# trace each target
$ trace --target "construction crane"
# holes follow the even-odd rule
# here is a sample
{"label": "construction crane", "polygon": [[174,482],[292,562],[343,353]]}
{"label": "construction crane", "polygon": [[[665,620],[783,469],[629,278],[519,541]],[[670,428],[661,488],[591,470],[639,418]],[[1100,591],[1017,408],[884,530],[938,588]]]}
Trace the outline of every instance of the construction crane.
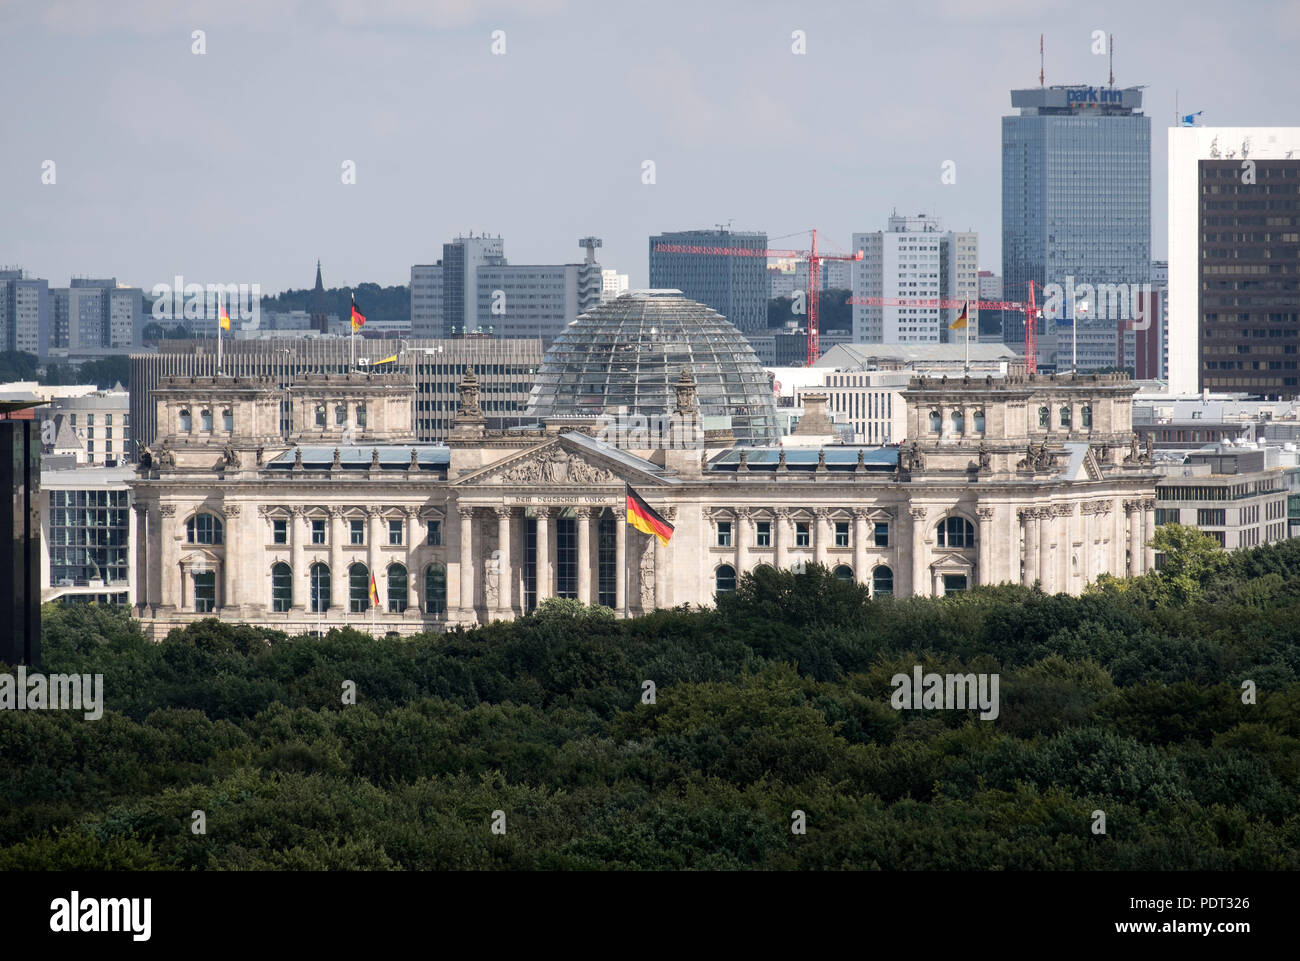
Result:
{"label": "construction crane", "polygon": [[819,355],[819,327],[818,320],[820,267],[823,261],[860,261],[864,259],[864,251],[858,251],[851,255],[831,255],[819,253],[817,243],[817,230],[811,229],[811,250],[764,249],[661,243],[655,244],[654,251],[658,253],[669,253],[719,256],[742,256],[766,259],[785,258],[808,260],[808,353],[807,366],[812,367]]}
{"label": "construction crane", "polygon": [[1028,281],[1028,298],[1026,302],[1003,301],[966,300],[943,298],[889,298],[862,296],[855,296],[848,299],[847,304],[864,306],[923,307],[944,309],[968,307],[984,310],[1002,310],[1023,311],[1025,315],[1025,354],[1029,373],[1036,373],[1036,320],[1042,317],[1042,311],[1036,306],[1034,289],[1036,285],[1034,281]]}

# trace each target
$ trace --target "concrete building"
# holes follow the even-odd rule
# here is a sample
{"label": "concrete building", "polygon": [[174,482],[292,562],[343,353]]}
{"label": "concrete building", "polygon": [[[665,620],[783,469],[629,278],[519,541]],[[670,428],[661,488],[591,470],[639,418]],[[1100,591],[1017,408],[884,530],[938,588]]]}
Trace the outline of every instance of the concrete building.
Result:
{"label": "concrete building", "polygon": [[127,482],[136,476],[130,467],[80,467],[42,470],[41,476],[41,602],[55,601],[125,605],[133,603],[132,585],[135,581],[135,553],[131,551],[130,493]]}
{"label": "concrete building", "polygon": [[[1281,468],[1267,469],[1264,450],[1219,447],[1189,454],[1182,464],[1156,464],[1160,476],[1156,486],[1155,525],[1173,522],[1194,527],[1216,539],[1227,550],[1275,543],[1288,538],[1288,482]],[[1155,565],[1158,570],[1164,557],[1156,556]]]}
{"label": "concrete building", "polygon": [[[1150,212],[1150,118],[1141,113],[1142,89],[1079,85],[1011,90],[1011,100],[1019,115],[1002,117],[1002,268],[1005,299],[1024,301],[1030,284],[1081,285],[1148,283],[1151,260]],[[1003,312],[1003,343],[1024,351],[1023,313]],[[1049,317],[1038,332],[1039,364],[1051,365],[1059,331]],[[1060,316],[1074,317],[1073,306],[1066,304]]]}
{"label": "concrete building", "polygon": [[1169,290],[1169,384],[1171,393],[1186,394],[1202,389],[1239,391],[1267,397],[1293,397],[1300,393],[1300,295],[1295,278],[1284,271],[1300,257],[1300,127],[1178,127],[1168,130]]}
{"label": "concrete building", "polygon": [[[1139,574],[1152,565],[1147,543],[1154,532],[1155,474],[1141,456],[1130,457],[1132,384],[1124,377],[916,380],[904,392],[911,446],[788,448],[737,446],[724,430],[705,430],[694,377],[686,369],[676,381],[672,434],[655,447],[625,447],[594,435],[598,422],[565,417],[530,430],[488,430],[474,373],[459,382],[456,421],[445,445],[392,442],[404,411],[402,378],[316,378],[301,389],[305,410],[341,391],[388,418],[338,425],[329,416],[320,436],[278,439],[279,402],[271,385],[215,380],[170,383],[158,393],[156,418],[166,431],[132,482],[138,614],[153,637],[208,615],[301,633],[344,624],[396,635],[517,617],[554,595],[607,605],[620,617],[684,604],[707,605],[754,568],[816,562],[880,595],[927,596],[1009,581],[1077,594],[1102,573]],[[628,527],[623,514],[628,485],[676,526],[667,546]],[[211,404],[232,414],[198,430],[180,414]],[[372,611],[368,588],[373,575],[381,604]]]}
{"label": "concrete building", "polygon": [[[397,366],[407,380],[415,384],[416,437],[420,443],[444,439],[450,430],[455,411],[455,386],[467,365],[479,372],[483,408],[492,428],[504,428],[531,420],[524,412],[544,354],[540,340],[506,340],[474,336],[448,339],[415,339],[408,341],[357,341],[357,361],[375,362],[396,352]],[[233,376],[270,379],[280,392],[282,436],[288,436],[292,428],[290,398],[295,384],[309,373],[347,373],[352,350],[346,338],[325,337],[305,339],[275,339],[229,342],[224,345],[224,373]],[[130,410],[133,438],[131,457],[136,458],[135,440],[151,445],[156,439],[155,406],[149,396],[166,377],[216,377],[216,343],[209,340],[163,341],[158,344],[157,352],[131,355]]]}
{"label": "concrete building", "polygon": [[40,668],[41,658],[40,579],[40,486],[41,454],[39,425],[27,415],[30,402],[0,401],[0,488],[8,492],[5,509],[0,512],[0,622],[0,663]]}
{"label": "concrete building", "polygon": [[443,246],[442,294],[443,298],[443,336],[448,338],[473,332],[478,325],[477,272],[481,266],[496,266],[506,264],[502,237],[475,236],[471,233],[467,236],[459,236]]}
{"label": "concrete building", "polygon": [[601,270],[601,303],[607,302],[629,291],[629,275],[619,273],[614,269],[606,268]]}
{"label": "concrete building", "polygon": [[0,268],[0,351],[22,351],[42,358],[48,355],[53,330],[52,313],[47,280],[27,277],[20,268]]}
{"label": "concrete building", "polygon": [[824,370],[820,384],[813,386],[796,386],[794,390],[795,406],[805,406],[810,395],[824,397],[828,415],[849,425],[849,443],[876,445],[898,444],[907,437],[906,405],[903,396],[913,376],[906,372],[849,370]]}
{"label": "concrete building", "polygon": [[602,302],[601,267],[593,262],[563,265],[519,265],[497,264],[480,266],[477,271],[477,326],[472,332],[500,338],[537,338],[548,344],[582,313]]}
{"label": "concrete building", "polygon": [[412,265],[410,280],[410,316],[412,336],[423,338],[441,337],[444,329],[443,292],[443,274],[441,261],[433,265]]}
{"label": "concrete building", "polygon": [[[916,344],[964,342],[963,330],[953,331],[948,328],[961,309],[925,302],[979,300],[977,235],[943,231],[939,220],[921,214],[911,218],[894,213],[888,218],[888,230],[853,234],[853,248],[864,252],[864,260],[852,263],[853,319],[853,339],[854,343]],[[979,307],[969,308],[969,331],[973,340],[978,340]],[[870,298],[882,303],[859,303]]]}
{"label": "concrete building", "polygon": [[767,302],[771,291],[766,268],[767,235],[762,232],[736,232],[726,229],[669,232],[649,237],[649,286],[653,289],[677,289],[688,298],[714,309],[743,333],[767,331]]}
{"label": "concrete building", "polygon": [[880,370],[907,371],[920,376],[937,376],[960,377],[965,375],[1002,377],[1026,375],[1027,369],[1024,359],[1009,347],[999,344],[971,344],[968,351],[965,344],[881,344],[855,343],[839,345],[824,353],[814,367],[850,370]]}
{"label": "concrete building", "polygon": [[66,348],[72,352],[99,349],[121,352],[141,344],[145,319],[142,289],[118,285],[115,278],[96,279],[73,277],[68,288],[52,289],[50,294],[53,299],[51,347]]}
{"label": "concrete building", "polygon": [[79,466],[114,467],[132,461],[129,393],[126,389],[89,392],[80,396],[61,398],[35,410],[35,418],[42,423],[42,436],[53,441],[45,447],[44,454],[71,453]]}

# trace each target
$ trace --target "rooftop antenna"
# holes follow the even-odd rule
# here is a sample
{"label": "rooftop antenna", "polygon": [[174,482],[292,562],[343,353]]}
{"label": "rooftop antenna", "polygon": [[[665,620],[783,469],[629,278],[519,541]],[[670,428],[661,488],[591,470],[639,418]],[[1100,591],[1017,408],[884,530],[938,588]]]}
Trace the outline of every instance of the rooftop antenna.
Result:
{"label": "rooftop antenna", "polygon": [[1109,70],[1109,77],[1108,84],[1110,88],[1113,88],[1114,83],[1113,70],[1113,34],[1109,36],[1109,56],[1108,60]]}
{"label": "rooftop antenna", "polygon": [[1045,75],[1044,70],[1044,35],[1040,33],[1040,88],[1044,86]]}

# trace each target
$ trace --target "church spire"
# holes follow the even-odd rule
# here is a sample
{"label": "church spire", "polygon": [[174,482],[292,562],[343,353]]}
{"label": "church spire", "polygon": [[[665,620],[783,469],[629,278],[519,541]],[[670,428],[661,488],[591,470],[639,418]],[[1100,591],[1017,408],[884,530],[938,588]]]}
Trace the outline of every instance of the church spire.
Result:
{"label": "church spire", "polygon": [[321,274],[321,264],[318,258],[314,288],[308,302],[311,329],[323,334],[328,332],[328,305]]}

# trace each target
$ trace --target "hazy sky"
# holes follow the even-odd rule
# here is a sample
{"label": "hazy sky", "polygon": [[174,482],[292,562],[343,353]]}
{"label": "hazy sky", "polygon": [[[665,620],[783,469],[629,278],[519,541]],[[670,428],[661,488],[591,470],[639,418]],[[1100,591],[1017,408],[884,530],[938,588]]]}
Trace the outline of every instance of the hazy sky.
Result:
{"label": "hazy sky", "polygon": [[[1144,110],[1152,118],[1153,254],[1165,253],[1165,133],[1178,105],[1210,124],[1296,123],[1300,1],[1077,2],[1050,0],[915,0],[876,2],[465,0],[217,0],[187,3],[162,0],[0,0],[0,130],[0,260],[63,286],[72,274],[107,276],[147,288],[181,273],[192,283],[260,283],[264,292],[309,285],[320,257],[327,285],[408,282],[410,264],[436,262],[444,241],[469,230],[502,234],[512,263],[576,262],[580,235],[603,237],[602,263],[630,274],[633,287],[647,283],[647,237],[654,232],[732,222],[735,229],[766,229],[774,246],[806,247],[806,229],[817,226],[823,247],[848,249],[853,231],[882,229],[890,211],[938,215],[947,228],[980,232],[981,267],[1000,267],[1000,117],[1011,112],[1008,89],[1038,84],[1038,34],[1046,33],[1047,83],[1106,82],[1107,58],[1090,53],[1094,29],[1115,34],[1117,85],[1148,84]],[[939,181],[944,160],[956,162],[956,184]],[[192,31],[206,32],[206,54],[192,54]],[[791,53],[794,30],[806,33],[806,55]],[[40,183],[45,160],[55,160],[56,184]],[[356,162],[356,184],[340,183],[346,160]],[[505,55],[491,53],[494,30],[505,31]],[[655,162],[656,184],[641,183],[644,160]]]}

